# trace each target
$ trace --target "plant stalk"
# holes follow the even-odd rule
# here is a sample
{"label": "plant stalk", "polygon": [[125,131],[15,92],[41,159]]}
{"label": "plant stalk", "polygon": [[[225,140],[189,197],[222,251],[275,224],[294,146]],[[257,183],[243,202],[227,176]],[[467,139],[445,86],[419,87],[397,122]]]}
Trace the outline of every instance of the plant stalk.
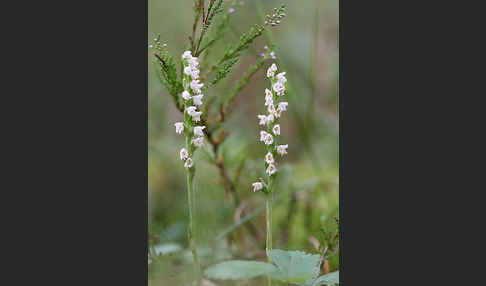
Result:
{"label": "plant stalk", "polygon": [[269,254],[269,253],[272,249],[272,210],[273,196],[273,192],[269,191],[271,192],[267,195],[266,206],[266,229],[267,233],[266,240],[266,252],[269,263],[271,261]]}
{"label": "plant stalk", "polygon": [[[188,201],[189,215],[188,238],[193,257],[194,261],[194,269],[198,286],[202,286],[202,280],[200,264],[199,259],[197,254],[195,234],[195,226],[194,219],[195,207],[196,199],[193,187],[193,180],[195,172],[195,167],[187,169],[187,189]],[[190,138],[186,136],[186,148],[190,151]]]}
{"label": "plant stalk", "polygon": [[[269,253],[272,249],[272,220],[273,188],[274,177],[270,177],[269,179],[269,183],[268,187],[269,193],[267,194],[266,203],[266,233],[267,231],[266,238],[266,251],[267,259],[269,263],[272,263]],[[267,274],[267,286],[271,286],[271,276]]]}

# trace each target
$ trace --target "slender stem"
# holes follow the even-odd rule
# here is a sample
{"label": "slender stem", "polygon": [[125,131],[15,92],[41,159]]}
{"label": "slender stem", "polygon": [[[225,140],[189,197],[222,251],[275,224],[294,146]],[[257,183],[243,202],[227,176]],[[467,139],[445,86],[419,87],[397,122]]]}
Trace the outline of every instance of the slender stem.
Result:
{"label": "slender stem", "polygon": [[[196,247],[195,231],[194,216],[196,199],[193,187],[193,180],[195,172],[195,168],[194,166],[188,169],[187,174],[187,190],[188,200],[189,216],[188,237],[192,253],[194,260],[194,265],[197,282],[197,285],[202,285],[201,269]],[[190,138],[186,136],[186,147],[189,151],[190,145]]]}
{"label": "slender stem", "polygon": [[271,262],[270,258],[269,253],[272,249],[272,209],[273,197],[273,193],[269,193],[267,196],[266,205],[266,228],[267,232],[266,243],[266,252],[269,262]]}
{"label": "slender stem", "polygon": [[[269,183],[268,187],[269,193],[267,194],[266,207],[266,233],[267,231],[266,240],[266,250],[267,258],[268,262],[272,262],[270,257],[269,254],[272,249],[272,215],[273,193],[273,188],[274,176],[269,177]],[[267,286],[271,286],[271,276],[267,274]]]}

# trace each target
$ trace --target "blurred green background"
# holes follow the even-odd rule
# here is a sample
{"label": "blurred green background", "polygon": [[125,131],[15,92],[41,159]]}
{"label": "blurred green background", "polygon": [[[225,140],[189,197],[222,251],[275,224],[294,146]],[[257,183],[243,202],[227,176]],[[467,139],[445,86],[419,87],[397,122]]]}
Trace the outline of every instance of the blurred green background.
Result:
{"label": "blurred green background", "polygon": [[[222,39],[217,42],[208,60],[219,58],[228,43],[236,44],[241,33],[247,32],[254,23],[262,24],[259,11],[269,12],[283,3],[287,5],[287,15],[279,26],[267,29],[270,33],[256,39],[249,50],[245,52],[231,74],[216,87],[206,91],[204,100],[231,91],[234,85],[262,53],[270,37],[276,44],[275,52],[279,62],[279,71],[286,71],[288,80],[292,87],[292,94],[287,97],[289,107],[280,120],[282,131],[278,141],[289,145],[288,155],[277,159],[279,172],[275,198],[273,224],[274,248],[319,253],[318,246],[326,245],[329,236],[337,230],[338,204],[338,91],[339,56],[338,51],[338,0],[289,0],[285,2],[266,0],[224,1],[224,9],[234,8],[229,25]],[[261,70],[257,72],[235,101],[236,107],[223,127],[231,133],[220,148],[230,177],[239,176],[235,186],[242,204],[235,206],[232,197],[227,195],[217,167],[210,163],[205,152],[212,152],[206,141],[205,151],[198,151],[195,157],[196,165],[195,187],[197,194],[197,239],[204,267],[226,259],[241,259],[264,260],[265,226],[264,195],[251,192],[251,183],[264,174],[263,156],[266,152],[264,144],[258,141],[260,128],[256,114],[264,114],[264,89],[270,84],[265,78],[265,71],[273,61],[268,59]],[[160,255],[149,263],[149,280],[151,285],[189,285],[193,275],[186,233],[188,218],[185,170],[178,151],[184,146],[184,137],[175,133],[174,122],[183,120],[182,114],[176,109],[168,92],[156,77],[153,64],[153,52],[149,48],[148,66],[149,116],[148,120],[149,146],[149,243],[152,250]],[[188,42],[194,17],[193,0],[148,0],[148,40],[150,44],[159,32],[162,41],[178,61]],[[241,226],[223,236],[218,236],[245,215],[254,215],[250,221],[258,233],[252,234],[247,226]],[[212,281],[218,285],[262,285],[258,278],[243,283]],[[326,265],[329,271],[337,270],[339,266],[337,249]]]}

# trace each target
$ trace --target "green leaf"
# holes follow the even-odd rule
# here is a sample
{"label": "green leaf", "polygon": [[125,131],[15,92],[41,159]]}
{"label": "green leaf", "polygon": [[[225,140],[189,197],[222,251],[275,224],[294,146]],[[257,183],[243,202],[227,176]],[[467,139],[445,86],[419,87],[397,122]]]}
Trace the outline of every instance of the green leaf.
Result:
{"label": "green leaf", "polygon": [[316,280],[312,279],[307,281],[301,286],[309,286],[328,285],[332,285],[339,284],[339,271],[337,271],[318,277]]}
{"label": "green leaf", "polygon": [[180,245],[173,243],[166,243],[164,244],[159,244],[155,246],[154,245],[154,250],[157,255],[164,255],[182,250],[182,248]]}
{"label": "green leaf", "polygon": [[208,278],[213,279],[229,280],[247,279],[274,272],[278,272],[278,269],[273,265],[265,262],[249,261],[234,260],[220,263],[213,265],[206,269],[204,273]]}
{"label": "green leaf", "polygon": [[279,272],[271,273],[272,277],[288,283],[299,284],[316,277],[319,273],[318,265],[320,260],[320,255],[307,254],[301,251],[294,251],[272,250],[269,254],[271,261],[277,265]]}

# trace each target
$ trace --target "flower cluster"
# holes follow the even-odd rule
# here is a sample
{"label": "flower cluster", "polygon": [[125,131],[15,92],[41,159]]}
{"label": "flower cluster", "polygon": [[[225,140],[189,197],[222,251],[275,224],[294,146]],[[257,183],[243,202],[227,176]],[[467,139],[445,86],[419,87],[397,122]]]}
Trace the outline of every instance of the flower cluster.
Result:
{"label": "flower cluster", "polygon": [[186,137],[186,148],[182,148],[180,151],[180,158],[185,162],[184,166],[187,168],[192,168],[194,164],[192,158],[195,148],[199,148],[203,145],[204,139],[204,135],[203,130],[207,127],[203,126],[197,125],[201,120],[202,111],[197,111],[197,108],[203,104],[202,99],[204,95],[200,92],[203,84],[199,82],[199,65],[198,58],[192,56],[191,51],[185,51],[182,56],[183,66],[183,84],[184,90],[181,95],[182,96],[185,108],[184,113],[184,122],[176,122],[174,125],[176,129],[176,133],[180,134],[184,133]]}
{"label": "flower cluster", "polygon": [[266,21],[263,23],[266,25],[277,26],[279,23],[280,25],[280,19],[284,18],[286,16],[285,11],[285,7],[283,4],[281,7],[272,9],[274,10],[272,15],[266,15]]}
{"label": "flower cluster", "polygon": [[[267,76],[270,80],[272,89],[265,89],[265,104],[268,113],[264,115],[257,115],[259,120],[259,124],[267,128],[264,130],[260,131],[260,139],[267,147],[267,153],[265,156],[265,166],[267,175],[271,178],[277,171],[275,157],[276,159],[277,154],[281,156],[287,154],[288,144],[282,145],[277,145],[277,138],[280,134],[280,125],[278,121],[282,113],[287,110],[288,102],[282,101],[278,101],[280,97],[285,96],[286,84],[287,80],[285,76],[285,71],[277,74],[277,67],[274,62],[267,70]],[[258,191],[264,189],[265,185],[261,182],[255,182],[253,185],[253,191]]]}
{"label": "flower cluster", "polygon": [[[268,52],[270,53],[264,54],[266,53],[261,53],[260,56],[266,58],[264,57],[269,58],[276,59],[275,52],[273,51]],[[264,49],[267,50],[268,50],[268,46],[264,46]]]}

